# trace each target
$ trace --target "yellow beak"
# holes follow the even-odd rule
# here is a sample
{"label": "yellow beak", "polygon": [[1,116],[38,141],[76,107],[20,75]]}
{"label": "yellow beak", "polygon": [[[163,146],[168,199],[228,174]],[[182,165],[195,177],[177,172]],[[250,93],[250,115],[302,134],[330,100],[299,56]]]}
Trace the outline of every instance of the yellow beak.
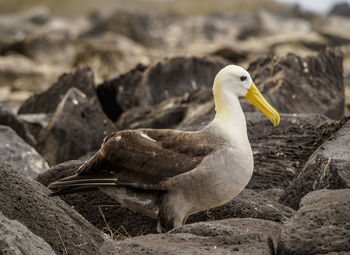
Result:
{"label": "yellow beak", "polygon": [[278,126],[280,122],[280,117],[278,113],[266,100],[262,95],[255,85],[253,82],[245,98],[249,101],[265,115],[266,115],[269,120],[273,123],[274,127]]}

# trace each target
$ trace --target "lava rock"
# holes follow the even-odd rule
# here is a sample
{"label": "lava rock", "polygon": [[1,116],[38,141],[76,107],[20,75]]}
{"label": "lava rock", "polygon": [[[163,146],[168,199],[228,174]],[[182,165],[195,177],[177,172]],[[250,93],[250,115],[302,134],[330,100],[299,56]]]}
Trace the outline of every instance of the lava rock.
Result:
{"label": "lava rock", "polygon": [[152,235],[147,235],[116,242],[114,241],[106,241],[99,250],[99,255],[120,254],[214,254],[229,254],[233,253],[246,254],[274,254],[274,243],[277,242],[280,231],[281,225],[277,223],[268,221],[252,219],[230,219],[226,220],[216,221],[186,225],[175,229],[166,234]]}
{"label": "lava rock", "polygon": [[24,140],[30,145],[33,146],[36,144],[36,140],[28,128],[22,120],[20,119],[14,114],[9,111],[4,110],[0,109],[0,125],[3,125],[8,126],[12,129]]}
{"label": "lava rock", "polygon": [[[122,84],[127,83],[129,87],[133,88],[137,86],[138,83],[140,83],[143,76],[143,74],[147,67],[141,64],[140,64],[125,74],[122,75],[117,78],[112,80],[108,80],[104,82],[97,87],[97,94],[100,101],[103,109],[106,114],[112,121],[116,121],[123,111],[128,109],[123,109],[121,105],[117,101],[119,90],[119,86]],[[133,101],[133,97],[128,98],[123,99],[125,100],[129,100],[128,106],[130,105],[134,105]]]}
{"label": "lava rock", "polygon": [[77,52],[74,57],[73,66],[78,67],[90,66],[94,72],[96,81],[101,82],[117,77],[122,74],[127,72],[138,64],[142,63],[144,64],[148,64],[150,60],[144,47],[131,40],[130,39],[119,34],[107,33],[97,37],[85,37],[76,41],[75,45]]}
{"label": "lava rock", "polygon": [[[179,57],[163,61],[158,63],[153,66],[149,67],[140,66],[121,76],[114,80],[103,83],[97,89],[101,103],[104,109],[111,107],[113,109],[105,112],[112,120],[116,120],[121,111],[120,110],[124,111],[137,106],[143,107],[156,105],[169,98],[182,96],[203,87],[212,88],[213,81],[216,74],[220,69],[228,64],[227,60],[212,57],[200,58],[195,57],[189,58]],[[107,94],[107,99],[101,98]]]}
{"label": "lava rock", "polygon": [[345,252],[350,250],[350,222],[349,224],[350,212],[348,209],[350,205],[350,189],[345,189],[341,190],[320,190],[309,193],[301,200],[300,208],[287,224],[283,225],[280,239],[278,243],[278,254],[324,254],[334,252]]}
{"label": "lava rock", "polygon": [[48,244],[41,238],[34,234],[25,226],[19,222],[15,220],[11,220],[4,216],[2,212],[0,212],[0,250],[2,254],[12,255],[21,254],[25,251],[26,254],[49,255],[54,255],[56,254]]}
{"label": "lava rock", "polygon": [[268,199],[272,201],[279,202],[281,196],[283,195],[284,191],[283,189],[277,188],[270,188],[272,189],[268,189],[260,191],[259,194]]}
{"label": "lava rock", "polygon": [[348,32],[347,34],[347,28],[349,27],[350,23],[349,19],[350,18],[332,15],[320,20],[319,22],[315,24],[315,30],[323,36],[329,41],[329,44],[337,46],[344,45],[346,45],[350,43],[350,36]]}
{"label": "lava rock", "polygon": [[342,117],[344,112],[344,94],[343,71],[342,63],[343,61],[343,53],[338,49],[328,49],[316,55],[302,58],[294,54],[288,54],[285,58],[271,57],[261,58],[251,63],[248,69],[254,81],[267,99],[279,112],[286,113],[320,113],[334,119],[338,119]]}
{"label": "lava rock", "polygon": [[15,117],[24,125],[26,129],[28,129],[33,136],[34,136],[35,140],[38,140],[41,132],[44,128],[46,128],[49,123],[52,114],[40,113],[30,113],[26,114],[20,114]]}
{"label": "lava rock", "polygon": [[225,219],[230,218],[253,218],[273,221],[281,223],[286,223],[289,219],[294,214],[294,210],[277,202],[268,199],[259,194],[254,191],[249,189],[244,189],[239,195],[229,202],[222,206],[198,213],[189,217],[188,222],[189,223],[204,221],[209,221]]}
{"label": "lava rock", "polygon": [[117,128],[121,130],[124,129],[149,128],[155,128],[159,129],[164,128],[174,128],[177,124],[183,120],[187,108],[186,105],[186,97],[173,97],[175,98],[170,98],[157,105],[153,107],[135,107],[130,109],[126,111],[121,115],[116,123]]}
{"label": "lava rock", "polygon": [[95,87],[94,77],[93,73],[89,67],[80,69],[74,73],[67,74],[63,74],[56,83],[55,83],[47,90],[39,94],[33,96],[23,103],[19,110],[19,114],[30,113],[53,113],[69,89],[74,87],[80,90],[87,95],[89,99],[91,104],[98,104],[98,100],[96,96]]}
{"label": "lava rock", "polygon": [[48,66],[43,64],[39,64],[35,62],[27,57],[19,54],[14,54],[12,53],[5,56],[1,56],[0,61],[0,84],[9,86],[11,90],[20,91],[26,90],[31,92],[38,93],[42,91],[48,87],[50,83],[56,80],[60,73],[61,73],[65,70],[58,66]]}
{"label": "lava rock", "polygon": [[[254,163],[254,170],[253,175],[247,187],[258,191],[267,189],[276,188],[284,189],[291,183],[294,178],[302,169],[307,160],[323,141],[328,138],[331,134],[324,131],[321,125],[327,125],[329,119],[323,115],[315,114],[280,114],[281,118],[280,125],[275,128],[267,118],[263,114],[257,113],[246,113],[248,136],[253,151]],[[330,125],[328,129],[333,130],[333,125]]]}
{"label": "lava rock", "polygon": [[334,5],[332,9],[329,13],[331,15],[335,15],[339,16],[350,17],[350,7],[349,3],[345,2],[341,3],[339,3]]}
{"label": "lava rock", "polygon": [[58,106],[48,126],[41,132],[39,141],[37,146],[38,150],[49,163],[51,165],[72,159],[76,159],[90,151],[97,150],[100,146],[104,137],[111,132],[116,130],[114,124],[105,116],[100,107],[95,104],[90,104],[89,98],[76,88],[70,88],[67,92]]}
{"label": "lava rock", "polygon": [[314,190],[322,189],[326,188],[331,189],[337,189],[350,188],[350,152],[349,148],[350,140],[350,121],[347,121],[345,125],[320,146],[313,154],[307,162],[300,174],[298,174],[291,184],[287,188],[281,198],[281,202],[293,208],[297,209],[301,198],[308,193]]}
{"label": "lava rock", "polygon": [[[120,236],[137,236],[146,233],[156,233],[157,221],[153,219],[134,212],[120,205],[114,200],[101,191],[97,190],[65,195],[61,195],[60,198],[70,205],[96,227],[102,230],[107,234],[110,234],[110,230],[120,233]],[[72,160],[52,167],[46,172],[38,176],[36,180],[46,186],[55,181],[74,174],[78,167],[82,165],[84,161],[78,160]]]}
{"label": "lava rock", "polygon": [[38,154],[36,150],[29,145],[20,137],[9,127],[0,125],[0,157],[13,164],[19,169],[20,169],[25,176],[33,178],[39,174],[44,172],[48,169],[48,165],[46,161]]}
{"label": "lava rock", "polygon": [[61,254],[65,252],[69,254],[94,254],[104,239],[101,233],[69,206],[60,199],[49,197],[49,190],[37,182],[29,179],[24,176],[14,167],[0,158],[0,170],[1,174],[0,183],[0,198],[1,210],[4,215],[11,219],[17,220],[23,224],[32,232],[46,241],[53,249],[56,253]]}

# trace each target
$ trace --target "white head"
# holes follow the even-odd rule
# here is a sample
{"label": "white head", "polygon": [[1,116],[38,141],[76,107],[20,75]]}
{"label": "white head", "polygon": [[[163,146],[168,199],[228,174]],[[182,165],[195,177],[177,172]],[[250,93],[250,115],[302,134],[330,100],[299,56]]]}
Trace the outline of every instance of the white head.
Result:
{"label": "white head", "polygon": [[243,68],[239,66],[235,65],[228,65],[219,71],[215,78],[214,83],[213,90],[217,113],[221,112],[226,112],[225,115],[227,115],[229,105],[231,101],[235,100],[239,97],[243,97],[243,96],[269,118],[272,123],[276,126],[279,124],[280,118],[278,113],[265,99],[261,94],[253,82],[251,77],[249,73]]}
{"label": "white head", "polygon": [[249,73],[243,68],[239,66],[235,65],[228,65],[220,70],[216,76],[214,82],[214,93],[218,91],[215,91],[219,89],[222,91],[225,91],[225,93],[234,93],[237,97],[246,96],[252,84],[252,80]]}

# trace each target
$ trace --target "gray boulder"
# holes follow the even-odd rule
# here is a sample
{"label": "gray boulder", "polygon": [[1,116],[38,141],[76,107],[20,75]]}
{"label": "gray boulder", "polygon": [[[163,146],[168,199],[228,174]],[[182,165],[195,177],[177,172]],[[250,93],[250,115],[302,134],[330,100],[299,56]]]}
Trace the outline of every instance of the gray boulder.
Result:
{"label": "gray boulder", "polygon": [[25,176],[33,178],[39,174],[45,172],[49,168],[47,163],[36,150],[29,145],[20,137],[9,127],[0,125],[0,157],[7,161],[12,163],[19,169],[20,169]]}
{"label": "gray boulder", "polygon": [[345,189],[341,190],[321,190],[312,192],[306,195],[301,201],[300,208],[287,224],[282,227],[281,236],[278,243],[278,254],[284,255],[287,254],[326,254],[334,252],[334,254],[341,254],[350,250],[350,222],[349,224],[350,213],[349,209],[350,203],[350,189]]}
{"label": "gray boulder", "polygon": [[91,104],[89,98],[82,92],[75,88],[71,88],[67,92],[58,106],[49,124],[40,134],[40,138],[38,142],[37,149],[51,165],[63,162],[72,159],[76,159],[90,151],[97,150],[100,146],[105,136],[115,130],[114,124],[107,118],[100,107],[95,104]]}
{"label": "gray boulder", "polygon": [[303,58],[293,54],[288,54],[285,58],[281,58],[270,56],[265,58],[261,58],[251,63],[248,69],[255,83],[270,103],[281,113],[320,113],[334,119],[338,119],[342,117],[344,112],[344,94],[343,71],[343,53],[338,49],[328,49],[314,56],[310,56]]}
{"label": "gray boulder", "polygon": [[274,254],[275,250],[274,246],[278,239],[280,231],[281,225],[277,223],[263,220],[251,219],[229,219],[225,220],[199,223],[184,226],[173,230],[166,234],[150,235],[142,236],[121,241],[106,241],[99,250],[99,255],[126,254],[156,254],[229,254]]}
{"label": "gray boulder", "polygon": [[94,75],[90,68],[86,67],[78,70],[74,73],[64,74],[59,78],[57,82],[53,84],[50,88],[43,92],[39,94],[33,96],[23,103],[19,110],[19,114],[30,113],[53,113],[56,109],[62,99],[69,89],[74,87],[82,91],[89,99],[91,104],[98,104],[98,100],[96,96],[95,87]]}
{"label": "gray boulder", "polygon": [[46,241],[58,255],[65,252],[65,248],[68,254],[94,254],[104,239],[101,232],[95,228],[73,209],[60,199],[49,197],[50,191],[39,183],[31,180],[22,175],[19,171],[10,164],[0,158],[0,170],[1,174],[0,183],[0,201],[2,213],[7,217],[18,221],[25,225],[29,230]]}
{"label": "gray boulder", "polygon": [[25,226],[19,222],[15,220],[10,220],[0,212],[0,250],[1,254],[12,255],[24,254],[49,255],[54,255],[55,253],[49,245],[40,237],[34,234]]}
{"label": "gray boulder", "polygon": [[308,193],[315,190],[327,188],[330,189],[337,189],[350,188],[350,151],[349,147],[350,141],[350,121],[347,121],[345,125],[320,146],[313,154],[307,162],[300,174],[298,174],[291,184],[287,188],[281,198],[281,202],[293,208],[298,208],[299,202],[302,197]]}
{"label": "gray boulder", "polygon": [[18,116],[13,113],[9,111],[4,110],[0,108],[0,125],[3,125],[8,126],[14,130],[17,134],[18,135],[30,145],[33,146],[35,145],[36,141],[35,137],[32,134],[29,129],[22,120],[18,118]]}

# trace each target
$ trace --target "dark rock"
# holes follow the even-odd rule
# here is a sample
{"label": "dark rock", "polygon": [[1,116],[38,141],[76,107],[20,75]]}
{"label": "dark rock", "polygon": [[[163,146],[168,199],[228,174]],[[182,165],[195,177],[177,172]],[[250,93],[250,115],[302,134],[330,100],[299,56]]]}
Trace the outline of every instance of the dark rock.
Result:
{"label": "dark rock", "polygon": [[124,129],[147,128],[174,128],[177,124],[183,120],[187,108],[186,105],[186,97],[173,97],[175,98],[170,98],[153,107],[135,107],[130,109],[126,111],[121,115],[116,123],[117,129]]}
{"label": "dark rock", "polygon": [[334,119],[342,118],[344,111],[344,96],[343,69],[342,65],[343,55],[339,49],[328,49],[325,51],[321,52],[316,56],[310,56],[302,58],[294,54],[289,54],[284,58],[273,57],[271,56],[259,59],[250,64],[248,69],[255,83],[267,99],[279,112],[286,113],[320,113]]}
{"label": "dark rock", "polygon": [[[118,231],[122,235],[129,236],[137,236],[146,233],[156,233],[157,220],[135,213],[128,209],[120,205],[114,200],[99,190],[91,191],[60,196],[65,202],[71,206],[82,215],[91,223],[98,228],[104,231],[105,233],[110,234],[109,228],[113,231]],[[51,183],[65,177],[72,175],[83,162],[79,160],[75,160],[71,161],[68,161],[52,167],[46,172],[38,176],[36,180],[46,186]]]}
{"label": "dark rock", "polygon": [[58,65],[54,67],[42,64],[37,63],[25,56],[19,54],[15,54],[11,53],[0,57],[0,84],[8,85],[11,90],[18,91],[30,91],[34,93],[38,93],[42,91],[47,88],[50,84],[56,80],[60,73],[62,73],[64,69]]}
{"label": "dark rock", "polygon": [[[248,136],[252,147],[254,159],[254,173],[247,187],[259,191],[272,188],[286,188],[294,178],[302,169],[307,160],[323,141],[332,134],[324,132],[322,125],[326,125],[329,119],[322,115],[312,114],[281,114],[281,121],[279,126],[275,128],[265,116],[259,113],[246,113],[246,117],[248,130]],[[329,129],[334,131],[332,124]]]}
{"label": "dark rock", "polygon": [[172,15],[155,15],[138,11],[139,12],[133,11],[118,10],[108,15],[101,16],[95,18],[95,26],[91,30],[86,33],[89,35],[96,35],[107,31],[114,32],[121,34],[128,37],[134,41],[144,45],[151,46],[162,42],[163,40],[160,33],[156,33],[162,28],[165,27],[168,22]]}
{"label": "dark rock", "polygon": [[313,154],[307,162],[300,174],[298,174],[291,184],[287,188],[281,198],[281,202],[293,208],[298,208],[299,202],[302,197],[311,191],[325,188],[332,189],[350,188],[350,152],[349,148],[350,140],[350,121],[347,121],[345,125],[320,146]]}
{"label": "dark rock", "polygon": [[[112,120],[116,120],[121,109],[125,111],[133,107],[140,106],[154,106],[167,99],[173,97],[179,97],[203,87],[212,88],[214,78],[217,72],[223,67],[229,63],[221,58],[208,57],[206,58],[199,58],[195,57],[189,58],[178,57],[158,63],[148,68],[140,66],[126,74],[116,79],[100,85],[98,88],[99,97],[104,109],[111,105],[113,110],[105,111]],[[106,100],[101,96],[108,94]]]}
{"label": "dark rock", "polygon": [[99,250],[99,255],[118,254],[212,254],[274,254],[274,243],[277,243],[281,225],[273,222],[253,219],[231,219],[227,220],[190,224],[173,230],[168,234],[150,235],[142,236],[117,242],[113,241],[106,241]]}
{"label": "dark rock", "polygon": [[341,3],[339,3],[334,5],[332,9],[329,13],[331,15],[335,15],[339,16],[350,17],[350,7],[349,3],[345,2]]}
{"label": "dark rock", "polygon": [[[124,112],[117,121],[117,125],[119,129],[136,128],[172,128],[186,130],[197,130],[201,127],[202,119],[208,119],[206,112],[212,110],[213,102],[212,90],[207,88],[203,88],[197,90],[190,94],[187,93],[183,96],[170,98],[165,100],[159,104],[152,107],[135,107]],[[201,119],[197,120],[199,116]],[[206,125],[209,122],[205,122]]]}
{"label": "dark rock", "polygon": [[54,255],[56,254],[48,244],[41,238],[34,234],[25,226],[19,222],[15,220],[11,220],[6,217],[0,211],[0,250],[2,254],[12,255],[21,254],[25,251],[26,254],[48,255],[52,254]]}
{"label": "dark rock", "polygon": [[188,223],[217,220],[225,219],[230,218],[253,218],[273,221],[281,223],[286,223],[293,214],[294,210],[288,207],[282,205],[277,202],[268,199],[250,189],[245,189],[235,198],[229,202],[222,206],[198,213],[189,217]]}
{"label": "dark rock", "polygon": [[39,155],[35,149],[30,146],[9,127],[0,125],[0,157],[9,162],[13,164],[19,169],[20,169],[25,176],[33,178],[39,174],[44,172],[48,169],[48,165],[44,159]]}
{"label": "dark rock", "polygon": [[17,115],[17,117],[24,125],[30,132],[34,137],[36,141],[37,140],[39,139],[39,135],[42,130],[47,127],[48,124],[50,120],[51,114],[41,113],[34,113],[32,114],[21,114]]}
{"label": "dark rock", "polygon": [[278,246],[278,254],[324,254],[334,252],[344,252],[350,250],[350,222],[349,224],[350,212],[348,209],[350,205],[350,189],[344,189],[342,190],[321,190],[312,192],[306,195],[301,201],[300,208],[287,224],[282,227],[282,231]]}
{"label": "dark rock", "polygon": [[28,34],[32,31],[45,24],[50,21],[50,12],[48,8],[44,7],[36,7],[24,11],[13,14],[2,14],[1,19],[0,26],[0,54],[3,54],[5,52],[1,52],[2,49],[6,48],[6,46],[10,45],[22,40]]}
{"label": "dark rock", "polygon": [[95,87],[94,77],[93,73],[90,68],[83,68],[73,73],[67,74],[63,74],[56,83],[52,85],[49,89],[45,91],[40,94],[35,95],[30,98],[23,104],[19,110],[19,114],[28,113],[53,113],[56,109],[62,99],[69,89],[74,87],[80,90],[87,95],[89,99],[91,104],[98,103],[98,100],[96,96]]}
{"label": "dark rock", "polygon": [[234,48],[226,47],[224,48],[222,48],[218,49],[211,54],[212,56],[216,56],[224,58],[233,63],[237,64],[247,59],[248,55],[248,53],[242,50]]}
{"label": "dark rock", "polygon": [[104,137],[109,133],[115,130],[114,124],[106,117],[99,106],[95,104],[90,104],[89,98],[76,88],[70,88],[67,92],[58,106],[48,126],[41,132],[37,147],[43,156],[51,165],[72,159],[76,159],[90,151],[97,150],[100,146]]}
{"label": "dark rock", "polygon": [[281,197],[284,192],[284,190],[279,188],[270,188],[272,189],[263,190],[259,192],[259,194],[268,199],[274,201],[279,202],[280,197]]}
{"label": "dark rock", "polygon": [[[127,73],[118,77],[118,78],[104,82],[97,87],[97,94],[100,101],[103,109],[106,114],[112,121],[116,121],[120,115],[123,111],[128,109],[135,105],[133,97],[123,99],[130,101],[125,105],[129,106],[123,109],[121,104],[119,104],[117,100],[119,92],[119,86],[124,83],[129,85],[125,88],[132,90],[142,81],[143,74],[147,67],[143,65],[138,65]],[[131,95],[132,91],[127,94]]]}
{"label": "dark rock", "polygon": [[17,220],[26,226],[29,230],[43,239],[50,245],[57,254],[61,254],[65,252],[65,248],[67,254],[94,254],[103,240],[102,234],[81,216],[59,198],[52,198],[48,196],[50,191],[40,184],[25,177],[16,169],[10,164],[0,159],[0,169],[1,173],[0,184],[0,201],[2,214],[11,219]]}
{"label": "dark rock", "polygon": [[349,27],[350,23],[350,19],[346,17],[336,16],[332,15],[319,20],[319,21],[315,23],[314,28],[317,32],[327,39],[330,45],[336,46],[347,45],[350,43],[350,36],[348,32],[347,34],[347,28]]}
{"label": "dark rock", "polygon": [[90,66],[94,72],[96,80],[100,82],[117,77],[135,67],[138,63],[148,64],[149,60],[146,50],[142,46],[127,38],[119,34],[107,33],[97,37],[86,37],[81,38],[75,42],[76,53],[74,57],[73,66],[78,67]]}
{"label": "dark rock", "polygon": [[24,140],[30,145],[33,146],[36,144],[36,140],[28,128],[22,120],[20,119],[14,114],[9,111],[5,111],[1,109],[0,110],[0,125],[3,125],[8,126],[12,129]]}

